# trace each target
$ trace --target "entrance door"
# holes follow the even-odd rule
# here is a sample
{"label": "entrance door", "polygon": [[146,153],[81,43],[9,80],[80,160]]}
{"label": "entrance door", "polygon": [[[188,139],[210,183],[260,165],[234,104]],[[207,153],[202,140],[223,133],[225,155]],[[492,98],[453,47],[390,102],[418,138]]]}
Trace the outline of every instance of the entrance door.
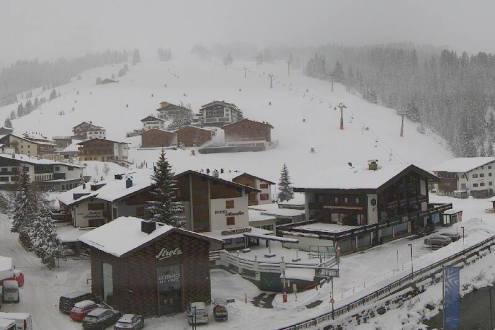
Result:
{"label": "entrance door", "polygon": [[182,280],[181,265],[169,265],[167,266],[161,266],[157,267],[158,293],[158,311],[160,316],[161,315],[182,312]]}

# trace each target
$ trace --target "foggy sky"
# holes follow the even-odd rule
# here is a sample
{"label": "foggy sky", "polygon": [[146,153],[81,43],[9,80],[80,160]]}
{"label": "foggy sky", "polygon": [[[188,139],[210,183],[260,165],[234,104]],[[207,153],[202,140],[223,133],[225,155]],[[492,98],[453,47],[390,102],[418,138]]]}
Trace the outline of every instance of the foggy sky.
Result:
{"label": "foggy sky", "polygon": [[159,47],[166,47],[186,49],[197,43],[206,44],[237,41],[254,43],[260,46],[271,44],[314,45],[325,43],[338,43],[354,45],[411,41],[415,43],[445,46],[458,50],[495,52],[495,21],[492,17],[495,12],[495,0],[299,0],[180,0],[176,1],[162,0],[0,0],[0,64],[18,59],[58,57],[80,55],[87,52],[107,49],[138,48],[144,51],[154,51]]}

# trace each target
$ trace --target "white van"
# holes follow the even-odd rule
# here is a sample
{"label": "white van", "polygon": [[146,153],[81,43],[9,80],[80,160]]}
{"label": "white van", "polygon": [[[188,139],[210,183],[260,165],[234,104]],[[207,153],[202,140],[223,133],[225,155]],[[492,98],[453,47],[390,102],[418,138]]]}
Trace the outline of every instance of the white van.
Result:
{"label": "white van", "polygon": [[188,322],[190,325],[197,324],[206,324],[210,321],[209,320],[208,312],[206,304],[203,302],[193,302],[188,306],[187,313],[186,311],[187,315]]}
{"label": "white van", "polygon": [[15,330],[33,330],[32,318],[31,314],[27,313],[12,313],[0,312],[0,320],[10,320],[14,321],[16,326]]}
{"label": "white van", "polygon": [[0,330],[16,330],[16,326],[14,321],[13,320],[1,319],[0,320]]}
{"label": "white van", "polygon": [[19,288],[18,282],[15,280],[5,280],[3,281],[2,294],[2,298],[3,302],[8,303],[18,303],[20,299]]}

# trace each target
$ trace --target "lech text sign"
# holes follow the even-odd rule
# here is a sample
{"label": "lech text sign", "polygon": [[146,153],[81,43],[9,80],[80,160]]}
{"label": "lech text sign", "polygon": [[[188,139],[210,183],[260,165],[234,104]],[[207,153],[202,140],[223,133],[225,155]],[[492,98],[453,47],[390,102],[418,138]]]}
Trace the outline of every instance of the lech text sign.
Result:
{"label": "lech text sign", "polygon": [[171,257],[180,255],[182,254],[182,250],[178,247],[177,248],[169,250],[166,248],[162,248],[158,254],[156,255],[156,259],[161,260],[167,259]]}

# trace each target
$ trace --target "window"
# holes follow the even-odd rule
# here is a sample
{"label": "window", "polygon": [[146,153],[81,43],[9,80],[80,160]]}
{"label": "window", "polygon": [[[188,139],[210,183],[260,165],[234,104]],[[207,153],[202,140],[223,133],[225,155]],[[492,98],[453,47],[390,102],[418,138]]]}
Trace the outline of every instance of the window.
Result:
{"label": "window", "polygon": [[478,176],[478,174],[472,174],[472,178],[477,178]]}
{"label": "window", "polygon": [[488,184],[490,186],[492,186],[492,181],[489,181]]}
{"label": "window", "polygon": [[490,165],[488,165],[488,169],[491,169],[493,167]]}
{"label": "window", "polygon": [[485,186],[485,184],[486,183],[482,182],[481,181],[480,186]]}
{"label": "window", "polygon": [[55,171],[59,172],[60,171],[60,167],[59,166],[55,166]]}
{"label": "window", "polygon": [[235,217],[228,217],[227,216],[226,221],[227,226],[230,226],[235,225]]}
{"label": "window", "polygon": [[346,196],[344,199],[344,203],[348,203],[348,199]]}
{"label": "window", "polygon": [[479,184],[475,183],[474,182],[473,187],[478,187],[478,185]]}
{"label": "window", "polygon": [[336,196],[334,199],[335,204],[338,204],[339,200],[338,196],[337,198]]}
{"label": "window", "polygon": [[491,171],[490,173],[489,171],[488,176],[490,176],[491,178],[492,174]]}
{"label": "window", "polygon": [[24,166],[23,169],[24,172],[28,172],[29,171],[29,167]]}
{"label": "window", "polygon": [[358,197],[356,197],[355,202],[357,204],[361,203],[360,202],[360,198]]}
{"label": "window", "polygon": [[268,183],[261,183],[260,186],[261,189],[267,189],[268,187]]}
{"label": "window", "polygon": [[234,200],[227,200],[226,203],[226,209],[231,209],[235,207],[234,204]]}
{"label": "window", "polygon": [[480,173],[479,176],[480,177],[484,177],[484,173]]}
{"label": "window", "polygon": [[260,194],[260,200],[263,200],[264,201],[269,199],[269,194],[265,193],[261,193],[263,194]]}
{"label": "window", "polygon": [[8,182],[9,181],[9,177],[0,177],[0,181],[3,182]]}

